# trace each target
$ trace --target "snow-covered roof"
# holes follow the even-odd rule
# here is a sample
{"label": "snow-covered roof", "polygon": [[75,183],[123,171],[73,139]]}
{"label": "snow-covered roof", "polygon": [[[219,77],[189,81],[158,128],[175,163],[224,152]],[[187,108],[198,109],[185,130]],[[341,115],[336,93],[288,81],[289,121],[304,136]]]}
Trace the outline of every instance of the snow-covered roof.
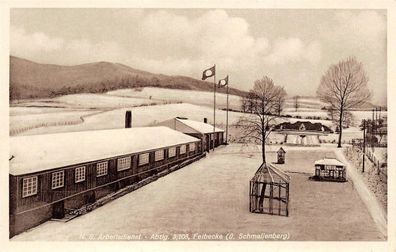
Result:
{"label": "snow-covered roof", "polygon": [[24,136],[10,137],[10,157],[14,156],[10,161],[10,174],[15,175],[26,174],[45,170],[88,162],[131,153],[135,153],[160,148],[199,141],[199,139],[171,129],[167,127],[159,126],[161,127],[140,127],[134,128],[91,131],[61,133],[55,134]]}
{"label": "snow-covered roof", "polygon": [[[213,133],[213,125],[210,124],[197,121],[195,121],[187,119],[176,118],[176,120],[199,132],[200,133],[206,134],[209,133]],[[222,129],[215,127],[215,132],[225,132]]]}
{"label": "snow-covered roof", "polygon": [[338,160],[334,158],[326,158],[322,159],[315,161],[315,165],[324,165],[341,166],[346,166],[343,163]]}

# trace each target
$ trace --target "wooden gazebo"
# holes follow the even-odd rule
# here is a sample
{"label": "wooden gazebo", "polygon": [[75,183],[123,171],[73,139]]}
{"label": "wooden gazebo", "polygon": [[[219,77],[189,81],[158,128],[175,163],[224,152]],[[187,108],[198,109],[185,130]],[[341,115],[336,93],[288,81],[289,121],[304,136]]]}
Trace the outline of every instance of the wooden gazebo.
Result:
{"label": "wooden gazebo", "polygon": [[326,181],[342,182],[346,182],[347,181],[346,174],[346,168],[345,164],[334,158],[326,158],[319,160],[315,161],[315,175],[310,177],[311,180]]}
{"label": "wooden gazebo", "polygon": [[274,166],[270,164],[263,163],[256,172],[252,179],[250,181],[250,212],[255,213],[261,213],[266,214],[288,216],[289,214],[288,208],[289,202],[289,190],[290,176],[284,172]]}

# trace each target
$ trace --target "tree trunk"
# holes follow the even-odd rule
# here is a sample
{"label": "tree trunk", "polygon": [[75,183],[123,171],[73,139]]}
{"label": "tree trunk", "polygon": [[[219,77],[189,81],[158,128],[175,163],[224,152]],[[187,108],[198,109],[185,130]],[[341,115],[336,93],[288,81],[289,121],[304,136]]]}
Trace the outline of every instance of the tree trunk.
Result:
{"label": "tree trunk", "polygon": [[339,125],[339,133],[338,146],[336,147],[341,148],[342,131],[342,129],[343,110],[342,106],[340,110]]}
{"label": "tree trunk", "polygon": [[262,187],[262,189],[259,200],[259,210],[260,212],[264,212],[264,205],[265,195],[266,187],[266,183],[264,183]]}
{"label": "tree trunk", "polygon": [[265,148],[265,139],[263,139],[262,146],[262,159],[263,163],[266,163]]}
{"label": "tree trunk", "polygon": [[266,134],[266,131],[264,122],[262,121],[261,125],[262,129],[261,128],[262,138],[262,159],[263,163],[266,163],[265,148],[265,143],[266,137],[265,139]]}

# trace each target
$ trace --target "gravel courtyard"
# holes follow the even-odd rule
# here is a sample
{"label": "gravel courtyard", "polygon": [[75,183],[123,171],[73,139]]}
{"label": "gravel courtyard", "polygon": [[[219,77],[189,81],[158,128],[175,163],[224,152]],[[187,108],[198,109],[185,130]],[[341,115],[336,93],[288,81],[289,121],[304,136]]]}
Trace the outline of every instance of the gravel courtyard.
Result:
{"label": "gravel courtyard", "polygon": [[[249,202],[248,193],[249,181],[260,164],[260,153],[256,146],[231,145],[220,147],[199,161],[166,176],[138,190],[124,196],[85,215],[81,216],[66,223],[50,221],[15,237],[11,240],[112,240],[117,239],[126,240],[133,236],[132,240],[175,240],[174,234],[183,234],[177,239],[215,239],[219,237],[223,239],[231,233],[233,240],[306,240],[310,241],[357,240],[385,240],[351,182],[343,183],[319,182],[309,181],[308,178],[313,171],[313,161],[322,158],[335,156],[331,150],[324,148],[286,148],[286,164],[277,166],[291,174],[289,217],[255,214],[249,213]],[[275,148],[269,149],[268,161],[272,162],[276,160]],[[276,238],[270,235],[275,233],[281,235]],[[270,234],[264,237],[259,234]]]}

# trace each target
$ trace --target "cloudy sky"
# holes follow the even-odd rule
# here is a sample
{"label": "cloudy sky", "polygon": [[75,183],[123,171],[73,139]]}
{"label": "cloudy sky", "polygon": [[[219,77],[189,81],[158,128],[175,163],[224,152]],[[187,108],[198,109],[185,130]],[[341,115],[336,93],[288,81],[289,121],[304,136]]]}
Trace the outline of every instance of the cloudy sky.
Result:
{"label": "cloudy sky", "polygon": [[230,74],[230,85],[246,90],[251,88],[255,80],[265,75],[270,76],[277,84],[285,87],[289,95],[314,95],[318,86],[322,75],[330,65],[350,56],[354,56],[363,63],[370,79],[369,85],[374,94],[373,101],[382,104],[386,104],[386,12],[379,10],[306,10],[244,9],[108,9],[11,9],[10,54],[43,63],[71,65],[99,61],[108,61],[126,64],[134,68],[152,72],[173,75],[185,75],[200,79],[203,69],[216,63],[218,79]]}

